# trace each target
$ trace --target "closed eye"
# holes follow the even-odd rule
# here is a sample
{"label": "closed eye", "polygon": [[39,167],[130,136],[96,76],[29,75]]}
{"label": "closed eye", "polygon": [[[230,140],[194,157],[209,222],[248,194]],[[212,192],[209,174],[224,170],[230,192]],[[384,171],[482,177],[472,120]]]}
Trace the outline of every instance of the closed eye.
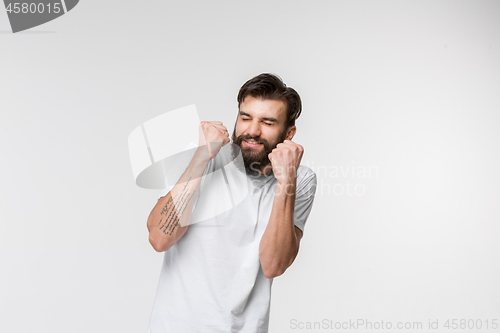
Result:
{"label": "closed eye", "polygon": [[[262,121],[265,125],[270,126],[274,125],[274,123],[270,122]],[[241,120],[244,121],[251,121],[251,118],[243,118],[242,116]]]}

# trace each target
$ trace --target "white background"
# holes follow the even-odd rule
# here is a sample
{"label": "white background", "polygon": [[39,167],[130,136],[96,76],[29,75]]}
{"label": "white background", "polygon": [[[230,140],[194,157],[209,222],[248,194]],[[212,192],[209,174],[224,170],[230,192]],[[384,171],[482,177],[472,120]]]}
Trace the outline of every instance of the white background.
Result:
{"label": "white background", "polygon": [[[306,323],[326,319],[338,322],[361,319],[377,322],[422,322],[425,332],[429,319],[438,321],[442,332],[446,319],[483,319],[483,332],[486,320],[500,319],[500,189],[500,88],[500,1],[166,1],[82,0],[73,10],[58,19],[22,33],[12,35],[5,9],[0,8],[0,332],[147,332],[162,260],[149,244],[146,221],[160,191],[141,189],[134,184],[127,148],[128,134],[143,122],[165,112],[195,103],[202,120],[221,120],[232,132],[237,108],[236,96],[240,86],[248,79],[263,72],[274,72],[301,94],[304,107],[295,141],[305,146],[304,162],[318,172],[318,191],[296,261],[283,276],[274,279],[270,332],[294,332],[291,321]],[[371,166],[372,174],[357,174]]]}

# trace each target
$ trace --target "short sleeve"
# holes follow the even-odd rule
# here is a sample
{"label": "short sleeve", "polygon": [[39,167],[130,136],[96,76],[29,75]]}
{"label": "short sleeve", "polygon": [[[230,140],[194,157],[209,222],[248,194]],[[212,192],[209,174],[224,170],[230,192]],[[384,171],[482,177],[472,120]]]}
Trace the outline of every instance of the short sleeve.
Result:
{"label": "short sleeve", "polygon": [[300,179],[302,180],[298,183],[296,193],[294,215],[294,224],[300,229],[304,232],[304,228],[308,217],[310,213],[312,208],[316,190],[317,186],[317,178],[315,173],[311,169],[307,168],[307,171],[305,176]]}

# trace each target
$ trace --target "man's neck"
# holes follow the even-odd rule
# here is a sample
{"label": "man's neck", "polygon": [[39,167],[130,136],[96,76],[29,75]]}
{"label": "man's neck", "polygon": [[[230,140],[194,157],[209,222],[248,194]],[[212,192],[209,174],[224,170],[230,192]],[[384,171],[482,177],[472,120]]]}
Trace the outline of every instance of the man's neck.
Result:
{"label": "man's neck", "polygon": [[272,167],[270,163],[263,168],[259,170],[257,170],[254,168],[253,170],[246,168],[245,167],[247,175],[252,176],[263,176],[270,175],[268,174],[272,171]]}
{"label": "man's neck", "polygon": [[271,172],[272,168],[272,166],[273,165],[269,164],[267,165],[263,168],[260,170],[260,174],[263,175],[267,175]]}

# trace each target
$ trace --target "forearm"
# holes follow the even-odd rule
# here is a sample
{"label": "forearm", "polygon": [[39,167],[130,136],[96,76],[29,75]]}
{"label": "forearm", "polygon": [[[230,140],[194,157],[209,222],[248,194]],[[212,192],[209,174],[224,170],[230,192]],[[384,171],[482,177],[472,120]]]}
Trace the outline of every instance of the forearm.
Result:
{"label": "forearm", "polygon": [[293,217],[295,202],[296,179],[292,179],[285,184],[278,183],[274,198],[273,205],[269,221],[260,243],[259,250],[259,255],[263,272],[266,277],[270,278],[281,275],[293,262],[298,252],[298,240],[295,231]]}
{"label": "forearm", "polygon": [[149,232],[149,240],[154,249],[159,252],[166,251],[178,241],[186,233],[190,221],[193,204],[199,188],[204,171],[210,159],[198,149],[189,165],[176,184],[164,197],[160,198],[148,217],[147,225]]}

